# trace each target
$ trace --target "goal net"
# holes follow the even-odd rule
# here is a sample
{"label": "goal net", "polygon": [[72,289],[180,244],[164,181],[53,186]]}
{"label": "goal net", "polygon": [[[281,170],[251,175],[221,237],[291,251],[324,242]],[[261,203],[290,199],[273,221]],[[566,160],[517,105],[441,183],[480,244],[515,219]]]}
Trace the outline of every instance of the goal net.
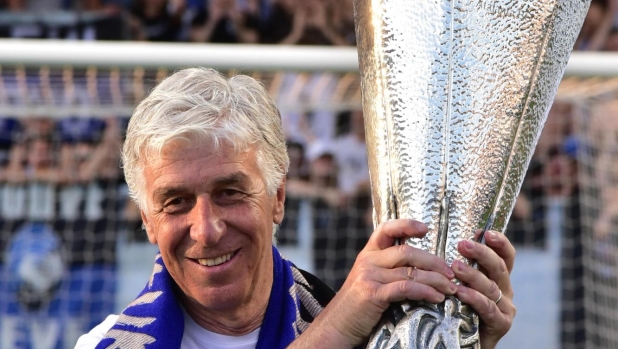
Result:
{"label": "goal net", "polygon": [[563,348],[618,348],[618,280],[617,276],[618,240],[618,136],[618,77],[607,77],[581,78],[571,77],[563,80],[556,104],[560,105],[565,119],[561,122],[563,153],[569,156],[559,161],[561,155],[557,156],[552,166],[555,178],[564,178],[559,185],[553,181],[562,192],[564,203],[561,272],[562,307],[561,314],[561,342]]}
{"label": "goal net", "polygon": [[[244,73],[262,81],[281,110],[291,161],[287,192],[285,219],[278,233],[278,245],[287,257],[338,290],[372,230],[368,176],[362,124],[360,88],[355,49],[199,45],[41,42],[0,42],[0,248],[0,348],[72,348],[78,336],[126,306],[147,282],[156,250],[146,239],[136,207],[130,202],[118,160],[124,132],[133,109],[159,81],[183,66],[210,66],[230,75]],[[618,93],[618,74],[586,60],[577,67],[570,66],[570,76],[563,81],[529,170],[507,231],[519,252],[535,251],[544,256],[555,256],[560,272],[556,334],[558,348],[618,348],[618,286],[615,274],[618,238],[614,230],[618,225],[618,166]],[[526,263],[526,254],[516,264]],[[552,282],[538,279],[537,284]],[[546,324],[538,323],[541,332]]]}

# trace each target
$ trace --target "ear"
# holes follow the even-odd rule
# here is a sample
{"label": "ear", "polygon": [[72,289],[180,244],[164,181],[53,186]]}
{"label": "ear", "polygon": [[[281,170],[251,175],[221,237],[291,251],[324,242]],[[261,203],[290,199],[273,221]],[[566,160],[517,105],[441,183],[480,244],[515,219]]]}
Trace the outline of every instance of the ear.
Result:
{"label": "ear", "polygon": [[282,222],[284,215],[285,190],[286,184],[286,178],[284,177],[277,191],[275,196],[275,200],[273,204],[273,223],[278,224]]}
{"label": "ear", "polygon": [[150,225],[148,219],[147,214],[142,210],[140,210],[140,214],[149,240],[152,244],[157,244],[156,233],[155,235],[154,231]]}

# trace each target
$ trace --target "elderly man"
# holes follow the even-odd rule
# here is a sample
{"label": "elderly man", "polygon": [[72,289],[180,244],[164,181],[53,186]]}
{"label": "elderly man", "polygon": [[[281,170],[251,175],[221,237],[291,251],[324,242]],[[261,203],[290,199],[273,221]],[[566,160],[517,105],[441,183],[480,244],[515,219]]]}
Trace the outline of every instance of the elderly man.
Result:
{"label": "elderly man", "polygon": [[[407,245],[393,246],[396,239],[423,236],[428,230],[424,224],[411,220],[394,220],[377,227],[337,296],[317,279],[282,258],[273,244],[273,235],[284,216],[285,177],[289,162],[278,110],[261,84],[246,76],[235,76],[229,80],[213,70],[195,68],[180,71],[166,79],[137,107],[130,122],[123,151],[124,171],[131,195],[138,205],[149,240],[160,248],[151,279],[138,297],[118,316],[113,315],[79,340],[76,348],[201,348],[351,348],[364,342],[390,303],[407,299],[439,303],[448,295],[455,295],[473,307],[480,315],[482,348],[492,348],[509,329],[515,312],[509,275],[513,265],[515,251],[503,234],[487,233],[485,245],[465,241],[458,246],[462,254],[479,262],[485,273],[456,262],[450,267],[438,257]],[[455,277],[463,282],[458,285],[452,281]]]}

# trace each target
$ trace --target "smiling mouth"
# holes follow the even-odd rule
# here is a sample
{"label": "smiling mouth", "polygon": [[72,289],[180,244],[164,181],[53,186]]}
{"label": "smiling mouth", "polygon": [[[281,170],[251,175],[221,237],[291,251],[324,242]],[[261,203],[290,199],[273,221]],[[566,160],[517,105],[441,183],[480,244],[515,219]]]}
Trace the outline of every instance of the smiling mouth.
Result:
{"label": "smiling mouth", "polygon": [[217,266],[226,262],[230,260],[233,256],[235,252],[232,252],[215,258],[209,259],[196,259],[197,262],[201,265],[210,267],[215,266]]}

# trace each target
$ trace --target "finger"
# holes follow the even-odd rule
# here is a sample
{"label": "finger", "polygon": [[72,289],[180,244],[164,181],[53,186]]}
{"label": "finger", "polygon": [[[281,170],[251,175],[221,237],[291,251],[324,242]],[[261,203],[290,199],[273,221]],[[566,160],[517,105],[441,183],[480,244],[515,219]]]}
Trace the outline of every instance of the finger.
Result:
{"label": "finger", "polygon": [[491,327],[499,332],[506,333],[510,328],[516,313],[516,309],[510,298],[504,298],[497,304],[492,300],[486,297],[479,292],[463,285],[458,285],[458,289],[456,295],[461,301],[471,306],[477,313],[480,317],[482,322],[487,326]]}
{"label": "finger", "polygon": [[399,268],[383,270],[379,275],[376,275],[376,281],[377,281],[383,284],[387,284],[404,280],[427,285],[446,295],[451,295],[455,294],[457,287],[455,283],[445,276],[439,273],[424,270],[412,267],[399,267]]}
{"label": "finger", "polygon": [[402,245],[392,246],[383,250],[373,252],[369,257],[374,264],[379,267],[391,269],[397,267],[410,266],[425,270],[437,272],[449,278],[453,278],[455,276],[453,272],[446,262],[437,256],[426,251],[418,249],[408,245],[404,244]]}
{"label": "finger", "polygon": [[486,297],[491,300],[496,301],[500,298],[501,292],[504,293],[503,297],[511,298],[511,290],[502,290],[498,287],[497,283],[489,279],[488,277],[478,270],[460,261],[454,261],[452,265],[452,269],[455,273],[457,278],[468,287],[477,291]]}
{"label": "finger", "polygon": [[458,250],[463,256],[476,261],[485,271],[488,278],[496,282],[500,289],[505,293],[512,296],[512,291],[510,279],[510,273],[505,261],[493,250],[489,246],[474,242],[465,240],[458,243]]}
{"label": "finger", "polygon": [[366,250],[382,250],[394,245],[395,241],[398,239],[413,237],[424,237],[428,230],[426,225],[420,222],[410,219],[397,219],[382,223],[377,227],[371,236],[366,246]]}
{"label": "finger", "polygon": [[[506,235],[498,232],[492,231],[485,231],[480,229],[475,232],[475,241],[485,244],[494,250],[499,256],[505,260],[506,265],[510,273],[513,269],[516,252],[514,246],[510,242]],[[481,236],[483,234],[483,241],[479,241]]]}
{"label": "finger", "polygon": [[407,299],[408,300],[426,301],[432,303],[439,303],[445,300],[445,295],[432,287],[427,285],[410,281],[401,281],[391,283],[381,286],[376,292],[376,298],[385,304],[402,301]]}
{"label": "finger", "polygon": [[510,273],[513,269],[516,252],[514,247],[506,236],[507,235],[492,231],[488,231],[485,235],[485,242],[491,249],[495,251],[497,255],[501,257],[504,261],[509,272]]}

